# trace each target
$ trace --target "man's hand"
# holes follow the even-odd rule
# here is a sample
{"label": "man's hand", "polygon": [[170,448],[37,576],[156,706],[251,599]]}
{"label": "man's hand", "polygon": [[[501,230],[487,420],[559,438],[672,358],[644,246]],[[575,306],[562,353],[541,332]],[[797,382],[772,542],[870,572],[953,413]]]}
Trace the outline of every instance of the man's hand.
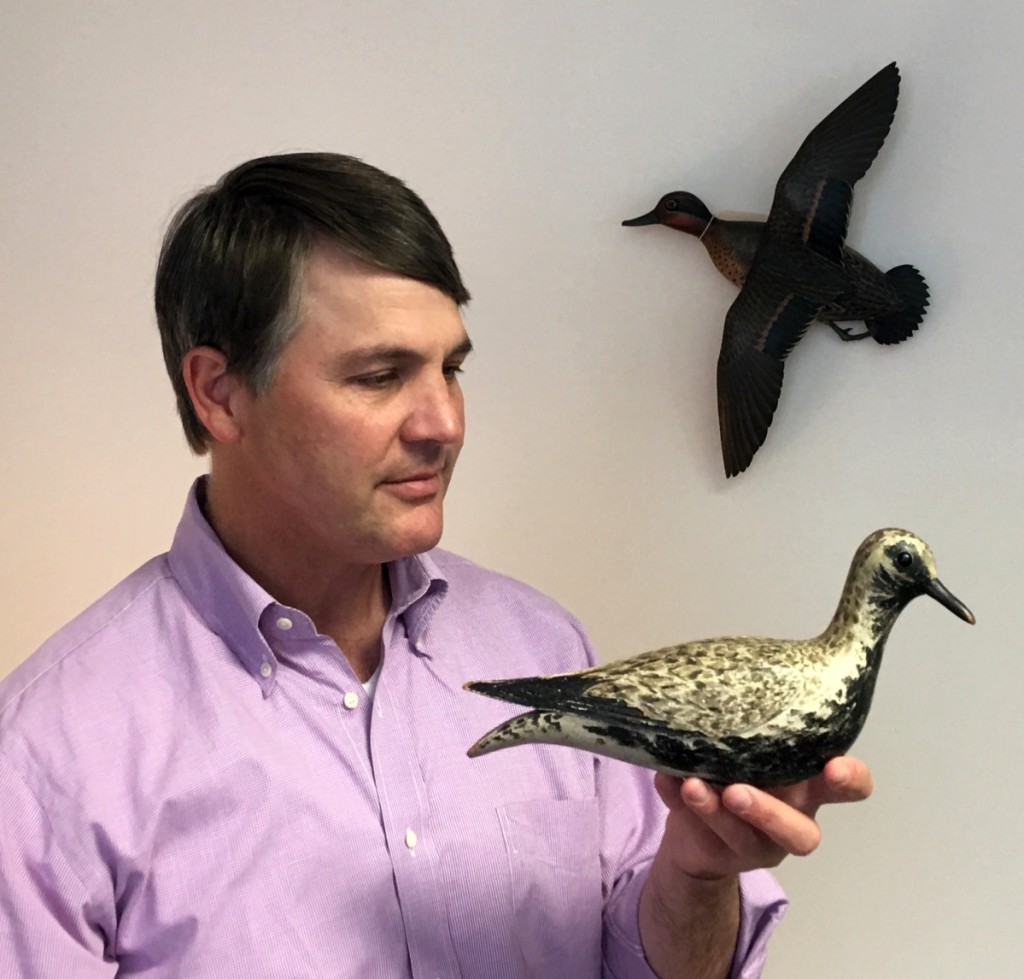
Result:
{"label": "man's hand", "polygon": [[739,913],[737,875],[744,871],[777,866],[787,855],[808,855],[819,845],[821,834],[814,817],[821,804],[866,800],[873,788],[870,772],[860,760],[845,756],[830,760],[820,775],[797,784],[765,790],[737,783],[718,790],[695,778],[683,780],[660,774],[655,776],[655,786],[669,810],[664,834],[640,902],[640,931],[647,959],[659,976],[692,979],[718,979],[725,976],[734,951]]}
{"label": "man's hand", "polygon": [[681,872],[704,880],[728,877],[749,869],[776,867],[787,855],[807,855],[817,848],[822,834],[813,817],[822,804],[860,801],[870,796],[873,786],[871,774],[864,763],[846,755],[829,760],[821,775],[796,784],[765,790],[745,785],[731,785],[719,792],[697,778],[683,780],[660,774],[655,776],[655,787],[670,810],[661,847],[668,850],[670,861]]}

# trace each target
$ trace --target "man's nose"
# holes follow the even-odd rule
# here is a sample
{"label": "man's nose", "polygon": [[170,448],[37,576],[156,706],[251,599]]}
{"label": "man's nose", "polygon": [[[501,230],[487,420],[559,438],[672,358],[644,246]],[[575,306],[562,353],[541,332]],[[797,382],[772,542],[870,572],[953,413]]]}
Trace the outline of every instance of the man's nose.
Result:
{"label": "man's nose", "polygon": [[409,441],[432,441],[444,444],[456,444],[461,441],[464,431],[464,417],[462,393],[457,384],[443,376],[418,386],[403,429],[403,437]]}

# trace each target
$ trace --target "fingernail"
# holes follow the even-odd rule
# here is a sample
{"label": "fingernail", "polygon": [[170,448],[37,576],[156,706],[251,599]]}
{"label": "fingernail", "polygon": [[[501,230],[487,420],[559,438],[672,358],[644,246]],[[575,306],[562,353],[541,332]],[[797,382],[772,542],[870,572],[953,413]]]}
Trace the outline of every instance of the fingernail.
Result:
{"label": "fingernail", "polygon": [[689,800],[692,804],[701,805],[705,804],[710,798],[710,792],[706,785],[699,780],[693,779],[690,783],[688,787]]}
{"label": "fingernail", "polygon": [[742,788],[737,788],[733,794],[731,807],[735,813],[744,813],[751,809],[753,802],[753,797],[749,790]]}

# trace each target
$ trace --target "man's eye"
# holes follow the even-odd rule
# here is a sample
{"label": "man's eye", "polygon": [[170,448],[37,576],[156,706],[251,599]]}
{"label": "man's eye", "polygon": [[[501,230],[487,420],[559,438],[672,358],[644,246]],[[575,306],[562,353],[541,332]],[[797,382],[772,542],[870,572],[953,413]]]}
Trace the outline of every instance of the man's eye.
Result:
{"label": "man's eye", "polygon": [[368,375],[365,375],[354,378],[354,383],[367,388],[383,388],[394,382],[397,378],[397,372],[389,370]]}
{"label": "man's eye", "polygon": [[444,373],[447,378],[452,379],[463,372],[463,368],[461,364],[452,364],[444,366]]}

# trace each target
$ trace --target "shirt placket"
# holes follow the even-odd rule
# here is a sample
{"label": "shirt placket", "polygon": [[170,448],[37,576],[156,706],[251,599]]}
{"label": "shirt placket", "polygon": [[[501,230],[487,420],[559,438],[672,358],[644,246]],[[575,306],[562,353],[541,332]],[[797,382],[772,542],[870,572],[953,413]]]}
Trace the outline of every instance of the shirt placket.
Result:
{"label": "shirt placket", "polygon": [[427,796],[415,750],[412,705],[395,703],[388,691],[406,689],[406,672],[420,667],[403,628],[391,621],[385,629],[385,666],[374,699],[370,737],[373,768],[385,834],[394,869],[396,888],[407,939],[413,979],[445,979],[461,975],[447,925],[448,916],[437,843],[432,837]]}

